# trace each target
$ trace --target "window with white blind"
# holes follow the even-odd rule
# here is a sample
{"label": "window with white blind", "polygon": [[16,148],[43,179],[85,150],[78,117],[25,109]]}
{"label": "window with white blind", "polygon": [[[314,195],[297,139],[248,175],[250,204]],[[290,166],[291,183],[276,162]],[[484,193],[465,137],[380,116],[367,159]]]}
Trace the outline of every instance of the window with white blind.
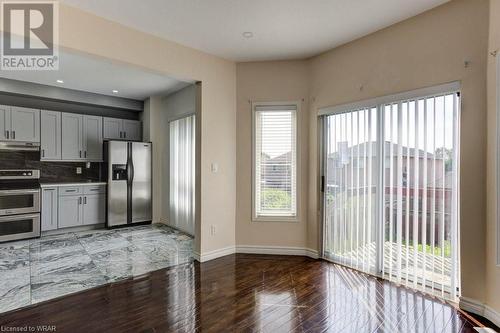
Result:
{"label": "window with white blind", "polygon": [[298,103],[285,103],[281,104],[271,103],[262,104],[253,104],[253,220],[262,221],[296,220],[298,214],[297,199],[297,121]]}

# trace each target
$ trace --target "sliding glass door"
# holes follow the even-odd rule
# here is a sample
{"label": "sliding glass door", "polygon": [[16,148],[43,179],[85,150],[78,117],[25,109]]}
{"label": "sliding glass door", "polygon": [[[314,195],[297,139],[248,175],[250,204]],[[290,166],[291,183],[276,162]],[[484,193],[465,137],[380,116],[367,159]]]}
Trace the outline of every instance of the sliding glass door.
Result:
{"label": "sliding glass door", "polygon": [[459,215],[458,196],[458,127],[459,94],[457,89],[448,89],[444,92],[419,96],[417,91],[409,98],[388,97],[367,103],[362,107],[337,108],[323,117],[324,125],[324,216],[323,253],[325,258],[363,271],[382,276],[393,281],[448,298],[454,299],[459,291],[458,256],[458,219]]}

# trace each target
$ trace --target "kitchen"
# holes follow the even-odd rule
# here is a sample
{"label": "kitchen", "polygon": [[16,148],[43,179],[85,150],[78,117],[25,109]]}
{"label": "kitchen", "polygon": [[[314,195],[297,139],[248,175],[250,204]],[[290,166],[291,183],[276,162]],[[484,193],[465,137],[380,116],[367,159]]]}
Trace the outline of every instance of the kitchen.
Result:
{"label": "kitchen", "polygon": [[[177,161],[169,161],[169,151],[176,151],[170,130],[165,132],[165,141],[172,139],[171,145],[153,146],[143,126],[145,113],[152,112],[151,100],[158,101],[156,108],[164,113],[165,126],[173,125],[180,118],[170,119],[170,115],[187,110],[186,116],[193,110],[175,102],[178,96],[193,100],[194,84],[187,82],[81,55],[67,53],[66,61],[57,75],[60,79],[47,75],[42,85],[39,78],[15,74],[24,80],[15,80],[4,72],[0,82],[0,231],[0,269],[5,282],[0,287],[0,313],[61,296],[129,278],[169,266],[191,261],[194,231],[183,230],[153,215],[153,211],[167,205],[152,194],[167,192],[175,196],[175,185],[169,186],[169,179],[162,180],[161,175],[153,175],[153,163],[161,163],[164,158],[169,166]],[[98,85],[81,73],[100,71]],[[178,144],[195,144],[182,138]],[[194,159],[189,159],[191,167],[194,171]],[[194,214],[187,214],[188,219],[194,220]],[[194,190],[191,208],[194,213]],[[159,207],[152,208],[156,199]],[[178,214],[172,213],[172,222]]]}

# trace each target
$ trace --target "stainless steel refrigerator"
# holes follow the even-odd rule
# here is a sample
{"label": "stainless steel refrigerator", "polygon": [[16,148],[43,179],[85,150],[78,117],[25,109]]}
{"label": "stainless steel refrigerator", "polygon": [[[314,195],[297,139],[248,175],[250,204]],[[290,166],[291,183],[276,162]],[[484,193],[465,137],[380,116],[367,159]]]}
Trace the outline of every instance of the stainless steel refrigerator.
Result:
{"label": "stainless steel refrigerator", "polygon": [[104,151],[106,160],[107,186],[107,215],[106,222],[108,227],[125,225],[129,225],[137,223],[150,222],[152,218],[152,188],[151,155],[152,147],[151,143],[139,142],[115,141],[106,141],[104,144]]}

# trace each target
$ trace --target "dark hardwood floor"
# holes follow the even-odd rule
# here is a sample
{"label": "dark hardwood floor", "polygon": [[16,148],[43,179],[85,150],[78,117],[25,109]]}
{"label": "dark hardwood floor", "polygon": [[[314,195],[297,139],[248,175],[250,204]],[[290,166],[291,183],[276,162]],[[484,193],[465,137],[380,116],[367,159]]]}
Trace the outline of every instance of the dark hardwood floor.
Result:
{"label": "dark hardwood floor", "polygon": [[450,305],[439,300],[390,283],[328,262],[301,257],[246,255],[232,255],[202,264],[195,262],[153,272],[135,279],[107,285],[9,313],[0,316],[0,323],[2,327],[36,327],[40,325],[54,326],[58,332],[278,332],[477,332],[472,328],[480,324]]}

